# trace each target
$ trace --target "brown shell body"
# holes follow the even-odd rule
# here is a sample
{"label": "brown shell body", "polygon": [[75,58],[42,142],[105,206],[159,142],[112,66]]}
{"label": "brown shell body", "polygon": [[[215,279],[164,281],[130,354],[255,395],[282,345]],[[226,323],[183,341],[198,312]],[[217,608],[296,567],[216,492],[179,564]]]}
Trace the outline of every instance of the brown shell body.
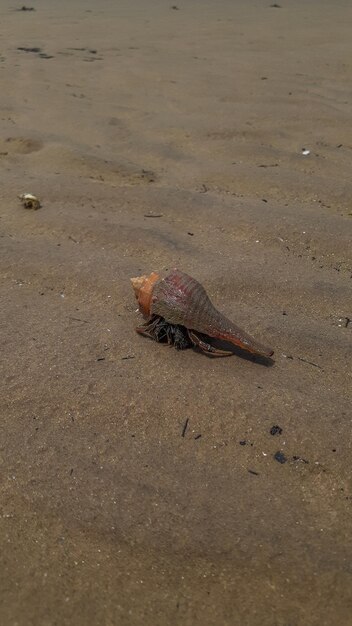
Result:
{"label": "brown shell body", "polygon": [[155,273],[148,276],[131,279],[141,311],[145,317],[149,319],[155,315],[160,316],[172,324],[178,324],[195,331],[218,339],[225,340],[252,353],[268,357],[273,354],[273,350],[262,345],[238,327],[215,308],[202,285],[192,277],[174,268],[164,279]]}

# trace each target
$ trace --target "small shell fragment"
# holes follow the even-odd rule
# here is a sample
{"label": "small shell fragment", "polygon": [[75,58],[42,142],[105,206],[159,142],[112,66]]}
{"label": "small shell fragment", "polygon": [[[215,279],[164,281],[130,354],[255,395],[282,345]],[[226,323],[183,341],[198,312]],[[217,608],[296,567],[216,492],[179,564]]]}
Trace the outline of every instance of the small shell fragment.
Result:
{"label": "small shell fragment", "polygon": [[17,197],[22,201],[24,208],[29,209],[38,210],[41,206],[40,200],[34,195],[29,193],[25,193],[27,194],[22,194]]}

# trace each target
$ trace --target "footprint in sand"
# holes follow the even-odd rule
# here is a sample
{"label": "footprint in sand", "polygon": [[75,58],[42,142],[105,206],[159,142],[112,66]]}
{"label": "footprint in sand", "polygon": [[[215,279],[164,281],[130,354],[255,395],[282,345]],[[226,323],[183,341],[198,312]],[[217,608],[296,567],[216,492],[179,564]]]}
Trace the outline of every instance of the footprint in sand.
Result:
{"label": "footprint in sand", "polygon": [[10,154],[30,154],[38,151],[42,149],[43,145],[41,141],[33,139],[21,137],[10,137],[3,140],[0,139],[0,152]]}

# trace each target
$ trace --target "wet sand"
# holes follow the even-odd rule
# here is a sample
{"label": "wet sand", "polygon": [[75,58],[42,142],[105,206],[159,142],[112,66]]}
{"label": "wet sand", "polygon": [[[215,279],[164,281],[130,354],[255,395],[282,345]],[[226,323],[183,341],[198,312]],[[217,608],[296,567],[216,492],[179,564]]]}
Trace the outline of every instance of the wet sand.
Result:
{"label": "wet sand", "polygon": [[[163,1],[33,2],[34,11],[16,11],[17,6],[2,2],[0,48],[0,212],[1,426],[0,450],[1,624],[15,626],[114,625],[347,626],[352,620],[351,469],[351,423],[352,251],[351,9],[349,1],[280,1],[280,8],[267,1],[177,2],[178,10]],[[139,319],[129,277],[176,266],[200,280],[219,309],[259,340],[276,349],[272,367],[239,354],[214,361],[193,350],[178,352],[138,336],[134,331]],[[27,192],[39,195],[43,206],[39,211],[24,210],[16,195]]]}

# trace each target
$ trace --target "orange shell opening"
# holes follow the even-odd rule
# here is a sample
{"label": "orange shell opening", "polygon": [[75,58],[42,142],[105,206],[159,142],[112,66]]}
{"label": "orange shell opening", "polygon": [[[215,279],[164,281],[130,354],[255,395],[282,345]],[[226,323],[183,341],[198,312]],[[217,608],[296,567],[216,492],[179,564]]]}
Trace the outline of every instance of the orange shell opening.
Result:
{"label": "orange shell opening", "polygon": [[150,317],[151,313],[151,303],[153,287],[160,277],[156,272],[152,272],[148,277],[146,275],[134,278],[131,278],[131,282],[134,289],[137,300],[138,300],[139,308],[142,313],[145,317]]}

